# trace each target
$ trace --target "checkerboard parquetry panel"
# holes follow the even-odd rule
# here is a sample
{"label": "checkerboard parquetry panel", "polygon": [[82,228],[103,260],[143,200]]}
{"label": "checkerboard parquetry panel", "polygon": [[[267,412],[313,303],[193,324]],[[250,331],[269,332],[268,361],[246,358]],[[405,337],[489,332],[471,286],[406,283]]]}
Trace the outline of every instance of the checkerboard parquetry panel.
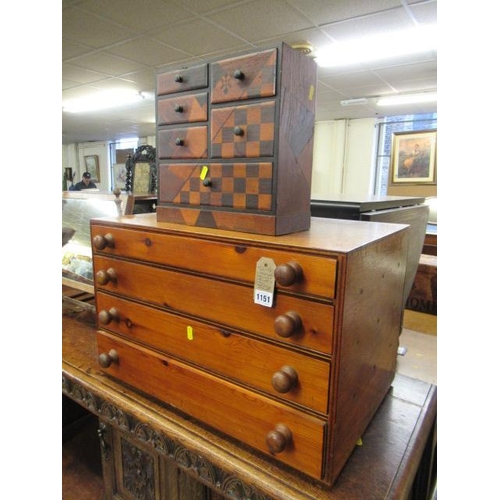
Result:
{"label": "checkerboard parquetry panel", "polygon": [[211,119],[211,128],[212,158],[271,157],[274,152],[274,146],[275,102],[270,102],[261,104],[222,108],[212,110]]}
{"label": "checkerboard parquetry panel", "polygon": [[[272,163],[261,162],[263,163],[235,163],[223,164],[217,163],[208,165],[200,164],[176,164],[160,166],[160,174],[163,185],[171,187],[168,193],[160,193],[162,201],[184,205],[200,205],[216,207],[225,207],[243,210],[258,210],[269,211],[272,207]],[[210,181],[210,185],[206,186],[200,176],[204,167],[209,167],[205,179]]]}

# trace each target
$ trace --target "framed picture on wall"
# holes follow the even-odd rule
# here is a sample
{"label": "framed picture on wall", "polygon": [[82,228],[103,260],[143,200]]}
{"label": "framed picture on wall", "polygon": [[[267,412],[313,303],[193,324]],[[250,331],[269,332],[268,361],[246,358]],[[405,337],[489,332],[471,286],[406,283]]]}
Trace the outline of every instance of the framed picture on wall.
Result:
{"label": "framed picture on wall", "polygon": [[98,155],[88,155],[84,157],[86,173],[88,171],[91,175],[91,180],[94,182],[100,182],[99,159]]}
{"label": "framed picture on wall", "polygon": [[393,133],[392,148],[390,172],[390,184],[394,185],[409,184],[436,184],[437,156],[437,130],[417,131]]}

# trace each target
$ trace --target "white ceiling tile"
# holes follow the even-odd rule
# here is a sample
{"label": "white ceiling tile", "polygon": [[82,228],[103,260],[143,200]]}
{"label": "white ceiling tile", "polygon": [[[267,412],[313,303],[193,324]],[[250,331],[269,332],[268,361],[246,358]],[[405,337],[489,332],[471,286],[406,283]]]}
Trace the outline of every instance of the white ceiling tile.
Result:
{"label": "white ceiling tile", "polygon": [[412,20],[408,15],[404,9],[401,7],[386,12],[382,12],[348,20],[330,25],[323,28],[326,33],[337,41],[343,41],[368,37],[396,30],[400,31],[414,27]]}
{"label": "white ceiling tile", "polygon": [[108,22],[102,20],[85,12],[75,9],[67,9],[64,13],[62,21],[62,33],[63,43],[68,42],[78,43],[85,46],[93,48],[102,48],[125,40],[129,37],[135,35],[132,31]]}
{"label": "white ceiling tile", "polygon": [[241,38],[234,36],[226,31],[203,19],[194,19],[188,23],[182,23],[167,29],[163,29],[151,32],[150,36],[173,47],[182,47],[183,50],[194,56],[198,56],[223,50],[231,50],[241,45]]}
{"label": "white ceiling tile", "polygon": [[185,59],[189,54],[170,47],[162,43],[147,37],[140,37],[115,46],[108,49],[108,51],[118,56],[127,57],[135,62],[154,67]]}
{"label": "white ceiling tile", "polygon": [[289,0],[291,4],[296,7],[311,19],[319,26],[352,18],[362,16],[376,12],[385,11],[401,6],[400,0],[379,0],[361,1],[363,2],[348,0]]}
{"label": "white ceiling tile", "polygon": [[172,26],[179,22],[184,21],[193,16],[189,12],[180,5],[176,5],[176,2],[160,0],[149,0],[145,1],[129,0],[120,0],[119,5],[114,1],[90,0],[86,0],[79,5],[80,10],[91,12],[96,15],[137,32],[141,33],[145,33],[149,30],[157,28],[160,26]]}
{"label": "white ceiling tile", "polygon": [[225,10],[213,15],[207,15],[207,17],[230,32],[236,33],[244,39],[252,42],[262,39],[270,39],[281,35],[285,35],[292,32],[311,28],[312,24],[301,14],[296,9],[291,9],[289,4],[284,0],[256,0],[251,2],[246,2],[230,9]]}
{"label": "white ceiling tile", "polygon": [[87,55],[75,58],[71,61],[73,65],[96,71],[100,71],[104,68],[106,69],[106,73],[111,76],[115,76],[133,72],[143,68],[141,65],[128,59],[116,56],[102,51],[94,52]]}

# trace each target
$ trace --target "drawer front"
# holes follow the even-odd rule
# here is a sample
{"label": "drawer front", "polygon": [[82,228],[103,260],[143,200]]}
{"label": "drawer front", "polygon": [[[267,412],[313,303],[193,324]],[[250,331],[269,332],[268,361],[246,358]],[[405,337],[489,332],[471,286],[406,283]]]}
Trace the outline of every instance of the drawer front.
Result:
{"label": "drawer front", "polygon": [[[265,257],[272,259],[277,267],[285,268],[291,263],[299,264],[304,277],[288,286],[276,285],[278,290],[288,290],[294,293],[323,297],[332,301],[335,295],[337,260],[320,256],[235,243],[226,243],[220,240],[208,240],[186,236],[140,231],[115,227],[103,226],[91,221],[91,230],[94,254],[102,253],[112,256],[120,256],[222,277],[247,283],[253,285],[255,278],[256,265],[260,258]],[[102,250],[96,246],[97,240],[104,241],[107,234],[113,240],[113,246],[106,246]]]}
{"label": "drawer front", "polygon": [[322,448],[326,425],[323,420],[302,413],[283,404],[271,400],[170,358],[121,340],[109,336],[101,332],[97,332],[98,354],[109,354],[113,350],[117,353],[118,361],[103,369],[111,375],[157,398],[219,430],[271,456],[266,443],[270,432],[274,431],[277,425],[283,424],[291,431],[292,443],[287,442],[282,452],[271,455],[282,462],[320,479],[322,475]]}
{"label": "drawer front", "polygon": [[[253,303],[253,287],[236,284],[137,263],[94,256],[94,282],[97,290],[103,290],[147,302],[162,307],[171,312],[186,314],[274,339],[275,340],[325,353],[332,353],[333,306],[285,294],[275,293],[274,307],[266,307]],[[278,334],[276,328],[283,334]]]}
{"label": "drawer front", "polygon": [[201,205],[232,208],[242,210],[257,210],[270,211],[272,207],[272,180],[273,168],[272,163],[229,163],[225,164],[217,163],[177,164],[164,165],[160,164],[159,169],[160,186],[159,201],[164,202],[197,206]]}
{"label": "drawer front", "polygon": [[272,396],[304,406],[326,415],[327,411],[330,366],[328,362],[309,357],[296,352],[198,321],[173,314],[141,304],[99,292],[97,296],[98,316],[98,327],[109,330],[163,352],[185,360],[267,393]]}
{"label": "drawer front", "polygon": [[169,159],[207,158],[207,126],[200,126],[198,127],[178,128],[158,131],[158,158]]}
{"label": "drawer front", "polygon": [[276,95],[276,79],[277,49],[271,49],[255,54],[226,59],[211,64],[211,99],[213,103],[225,102],[255,98],[268,97]]}
{"label": "drawer front", "polygon": [[166,99],[167,98],[157,100],[157,112],[158,110],[157,122],[158,126],[182,123],[200,122],[208,120],[207,101],[207,93],[201,93],[199,94],[186,96],[182,95]]}
{"label": "drawer front", "polygon": [[275,105],[274,101],[262,104],[220,108],[211,110],[211,158],[271,157],[274,153]]}
{"label": "drawer front", "polygon": [[157,76],[157,94],[158,96],[200,88],[204,88],[208,86],[208,66],[206,63],[199,65],[188,68],[184,68],[159,74]]}

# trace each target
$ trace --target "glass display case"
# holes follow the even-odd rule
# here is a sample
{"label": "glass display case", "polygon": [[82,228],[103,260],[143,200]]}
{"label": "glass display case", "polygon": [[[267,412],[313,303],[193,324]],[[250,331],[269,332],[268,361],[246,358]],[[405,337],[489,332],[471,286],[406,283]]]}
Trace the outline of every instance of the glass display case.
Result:
{"label": "glass display case", "polygon": [[64,191],[62,195],[62,279],[64,285],[93,294],[93,282],[92,255],[90,231],[90,220],[94,218],[121,215],[127,215],[133,213],[134,203],[134,196],[128,193],[123,193],[119,191],[112,193],[77,191]]}

